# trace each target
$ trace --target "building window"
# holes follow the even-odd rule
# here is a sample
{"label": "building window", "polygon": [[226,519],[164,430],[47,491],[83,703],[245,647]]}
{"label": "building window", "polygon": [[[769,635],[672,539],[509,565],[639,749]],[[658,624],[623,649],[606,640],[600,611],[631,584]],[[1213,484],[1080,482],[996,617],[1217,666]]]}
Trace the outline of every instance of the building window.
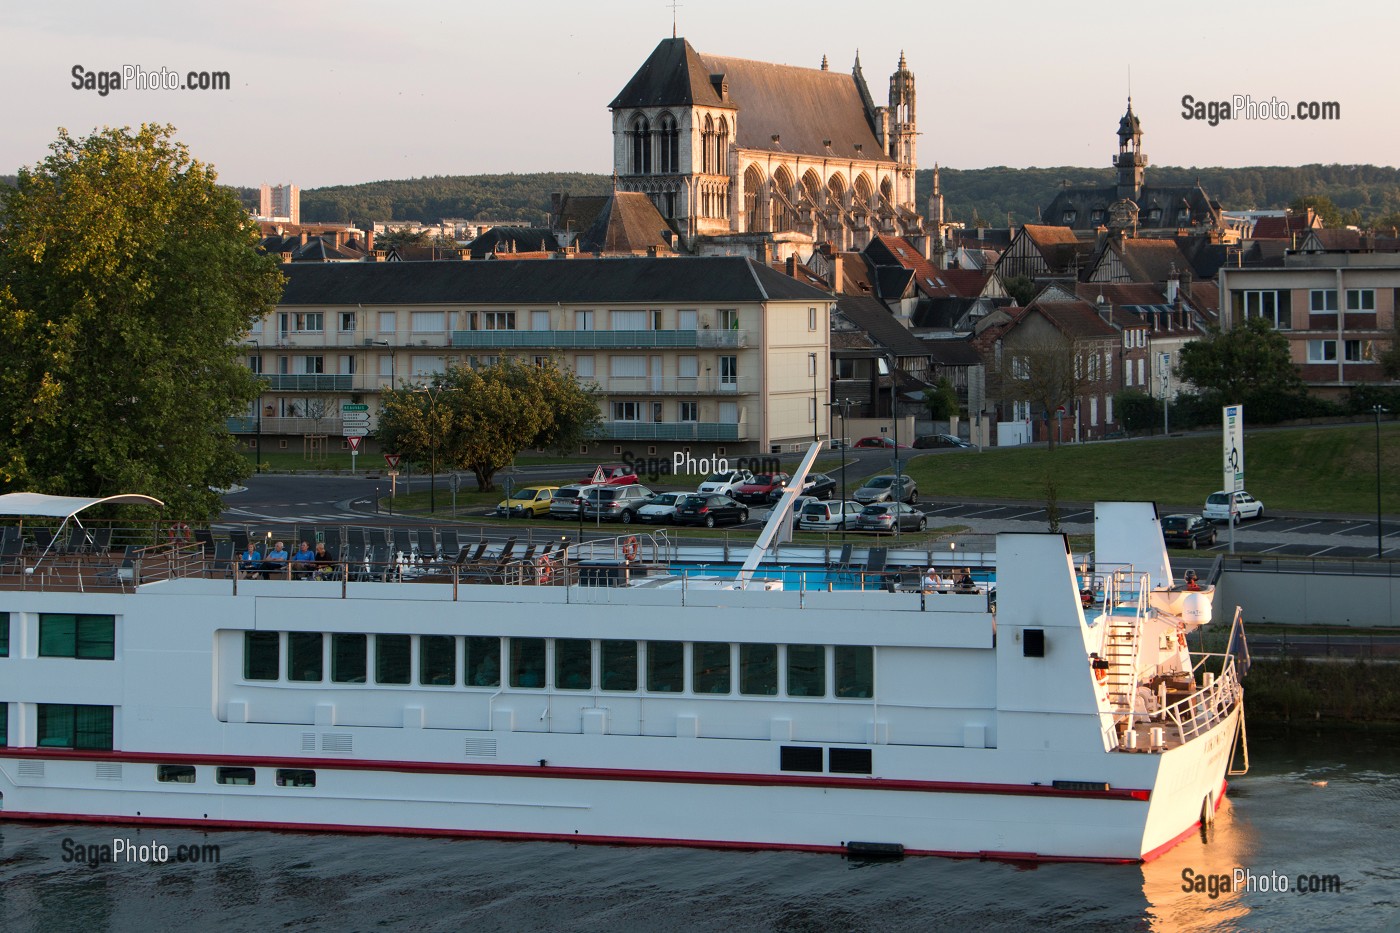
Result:
{"label": "building window", "polygon": [[594,320],[594,312],[590,310],[584,310],[574,312],[575,327],[574,329],[578,331],[591,331],[595,329]]}
{"label": "building window", "polygon": [[637,422],[641,421],[642,403],[634,401],[626,402],[612,402],[612,420]]}
{"label": "building window", "polygon": [[633,118],[630,131],[631,169],[631,174],[650,174],[652,169],[652,144],[649,120],[639,114]]}
{"label": "building window", "polygon": [[225,785],[252,786],[256,784],[256,772],[254,768],[248,767],[218,767],[216,771],[216,780],[218,784]]}
{"label": "building window", "polygon": [[1067,226],[1073,224],[1077,218],[1077,210],[1069,209],[1063,212],[1062,217],[1062,224]]}
{"label": "building window", "polygon": [[1147,384],[1145,377],[1145,360],[1140,358],[1136,361],[1137,369],[1137,384],[1141,386],[1146,386]]}
{"label": "building window", "polygon": [[637,642],[628,640],[603,640],[600,644],[600,688],[605,691],[636,691],[638,687],[638,659]]}
{"label": "building window", "polygon": [[648,330],[652,319],[646,310],[631,311],[615,311],[610,312],[611,330],[616,331],[641,331]]}
{"label": "building window", "polygon": [[104,615],[41,614],[39,626],[39,657],[114,660],[115,616]]}
{"label": "building window", "polygon": [[9,657],[9,644],[10,622],[9,614],[5,613],[0,619],[0,657]]}
{"label": "building window", "polygon": [[550,315],[548,311],[543,311],[537,310],[531,312],[531,330],[538,332],[549,331],[551,328]]}
{"label": "building window", "polygon": [[302,374],[323,374],[325,370],[324,367],[324,357],[319,355],[307,355],[302,358]]}
{"label": "building window", "polygon": [[739,318],[739,313],[737,309],[719,309],[717,312],[717,320],[718,328],[722,330],[738,330],[740,325]]}
{"label": "building window", "polygon": [[340,332],[354,332],[356,329],[356,312],[340,312],[339,317],[339,328]]}
{"label": "building window", "polygon": [[378,317],[378,329],[379,333],[392,335],[396,333],[396,312],[389,311],[387,312],[379,312]]}
{"label": "building window", "polygon": [[873,696],[873,648],[866,646],[836,646],[835,651],[835,696],[845,698],[869,698]]}
{"label": "building window", "polygon": [[1090,218],[1091,222],[1096,225],[1102,224],[1105,219],[1105,211],[1102,209],[1095,209],[1091,211]]}
{"label": "building window", "polygon": [[826,648],[820,645],[788,645],[787,650],[787,695],[792,696],[802,696],[819,697],[826,695]]}
{"label": "building window", "polygon": [[1307,362],[1312,363],[1320,363],[1335,362],[1337,358],[1337,340],[1308,340],[1307,345]]}
{"label": "building window", "polygon": [[247,362],[250,372],[257,374],[263,373],[263,360],[260,354],[247,356]]}
{"label": "building window", "polygon": [[367,638],[366,634],[346,633],[337,633],[332,635],[331,648],[332,682],[366,684],[367,676]]}
{"label": "building window", "polygon": [[316,787],[316,771],[308,769],[277,769],[275,779],[277,786],[288,787]]}
{"label": "building window", "polygon": [[510,638],[510,659],[511,665],[510,686],[520,688],[543,689],[546,685],[546,643],[544,638]]}
{"label": "building window", "polygon": [[808,329],[811,333],[817,330],[818,318],[817,309],[814,307],[808,309]]}
{"label": "building window", "polygon": [[699,420],[698,415],[698,402],[692,401],[682,401],[678,403],[678,420],[684,422],[696,422]]}
{"label": "building window", "polygon": [[320,312],[310,312],[308,313],[296,313],[292,315],[292,331],[298,333],[320,333],[324,331],[324,315]]}
{"label": "building window", "polygon": [[245,632],[244,680],[277,681],[280,676],[280,635],[275,632]]}
{"label": "building window", "polygon": [[555,685],[557,689],[574,690],[587,690],[592,688],[591,668],[592,660],[592,642],[586,639],[556,639],[554,643],[555,655]]}
{"label": "building window", "polygon": [[648,641],[647,646],[647,692],[669,693],[682,692],[684,683],[684,646],[682,642],[659,641]]}
{"label": "building window", "polygon": [[0,702],[0,748],[8,747],[7,728],[8,730],[8,703]]}
{"label": "building window", "polygon": [[660,173],[679,173],[679,134],[676,121],[672,115],[664,114],[660,119],[659,149]]}
{"label": "building window", "polygon": [[595,361],[593,356],[579,356],[575,358],[575,375],[579,377],[588,378],[593,378],[595,375]]}
{"label": "building window", "polygon": [[48,747],[99,750],[111,750],[113,746],[113,708],[109,706],[97,706],[54,704],[38,704],[38,747]]}
{"label": "building window", "polygon": [[500,685],[500,638],[493,637],[468,636],[465,640],[466,657],[464,667],[465,686],[497,687]]}
{"label": "building window", "polygon": [[1344,358],[1346,362],[1353,362],[1357,363],[1373,361],[1372,341],[1354,340],[1345,340],[1344,345]]}
{"label": "building window", "polygon": [[287,673],[289,681],[300,682],[319,682],[323,680],[323,637],[322,633],[304,632],[289,632],[287,636]]}
{"label": "building window", "polygon": [[698,329],[698,312],[693,309],[681,309],[677,311],[677,329],[683,331],[693,331]]}
{"label": "building window", "polygon": [[1309,294],[1310,312],[1315,314],[1334,313],[1338,310],[1338,294],[1336,290],[1313,289]]}
{"label": "building window", "polygon": [[722,390],[733,390],[737,388],[737,356],[722,356],[718,358],[720,376],[719,383]]}
{"label": "building window", "polygon": [[739,649],[739,672],[740,694],[775,696],[778,691],[778,650],[775,644],[740,644]]}
{"label": "building window", "polygon": [[497,312],[483,312],[480,317],[481,329],[486,331],[505,330],[516,330],[516,314],[512,311],[499,311]]}
{"label": "building window", "polygon": [[415,312],[410,313],[410,330],[415,333],[443,333],[445,328],[444,315],[440,312]]}
{"label": "building window", "polygon": [[423,685],[438,686],[453,686],[456,680],[456,639],[452,636],[422,636],[419,641],[420,653],[420,670],[419,683]]}
{"label": "building window", "polygon": [[1234,309],[1240,318],[1263,317],[1276,329],[1285,330],[1291,329],[1290,293],[1273,290],[1242,290],[1234,293]]}
{"label": "building window", "polygon": [[1375,289],[1366,289],[1346,289],[1346,310],[1350,312],[1375,313]]}
{"label": "building window", "polygon": [[380,634],[375,636],[376,675],[375,682],[379,684],[410,684],[411,636],[396,634],[390,635]]}
{"label": "building window", "polygon": [[157,782],[192,784],[196,782],[196,766],[184,765],[174,765],[162,764],[157,766]]}
{"label": "building window", "polygon": [[693,692],[700,694],[729,694],[731,690],[731,655],[729,643],[715,643],[697,642],[692,647],[693,675]]}

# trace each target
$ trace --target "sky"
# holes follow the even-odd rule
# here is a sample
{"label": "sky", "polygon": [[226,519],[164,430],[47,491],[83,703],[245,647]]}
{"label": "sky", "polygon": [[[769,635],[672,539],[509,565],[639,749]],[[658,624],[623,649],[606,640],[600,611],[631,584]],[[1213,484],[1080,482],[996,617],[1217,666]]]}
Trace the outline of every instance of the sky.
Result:
{"label": "sky", "polygon": [[[1399,78],[1384,45],[1367,37],[1391,35],[1400,24],[1400,5],[1370,0],[1325,5],[1297,2],[1021,2],[944,4],[921,0],[885,0],[876,4],[806,0],[802,4],[725,0],[613,0],[385,5],[357,0],[271,5],[134,0],[119,2],[10,3],[0,75],[6,88],[0,175],[43,159],[60,126],[79,136],[103,126],[172,123],[197,158],[215,164],[223,182],[237,185],[288,182],[307,188],[418,176],[550,171],[611,172],[611,127],[607,105],[673,25],[700,52],[815,67],[826,54],[833,69],[849,70],[858,51],[875,103],[883,105],[901,50],[916,78],[919,166],[1107,166],[1117,146],[1114,134],[1130,88],[1151,164],[1187,166],[1294,165],[1321,162],[1395,165],[1400,155]],[[1330,122],[1186,120],[1181,99],[1188,94],[1199,100],[1336,101],[1342,118]],[[74,89],[74,66],[86,73],[123,69],[229,72],[231,88],[220,91]]]}

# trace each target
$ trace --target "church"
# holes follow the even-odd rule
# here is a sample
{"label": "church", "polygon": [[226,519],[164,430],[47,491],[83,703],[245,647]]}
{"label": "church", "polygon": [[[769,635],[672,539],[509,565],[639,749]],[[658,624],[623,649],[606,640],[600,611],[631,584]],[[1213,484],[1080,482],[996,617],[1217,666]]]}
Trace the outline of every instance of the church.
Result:
{"label": "church", "polygon": [[850,74],[829,71],[825,57],[818,69],[699,54],[684,38],[663,39],[610,105],[614,142],[614,171],[617,191],[645,193],[690,251],[701,254],[749,255],[762,260],[810,253],[815,243],[828,242],[837,250],[860,250],[877,234],[914,237],[924,235],[924,220],[915,206],[916,133],[914,77],[902,56],[890,80],[888,106],[876,106],[862,73],[858,54]]}

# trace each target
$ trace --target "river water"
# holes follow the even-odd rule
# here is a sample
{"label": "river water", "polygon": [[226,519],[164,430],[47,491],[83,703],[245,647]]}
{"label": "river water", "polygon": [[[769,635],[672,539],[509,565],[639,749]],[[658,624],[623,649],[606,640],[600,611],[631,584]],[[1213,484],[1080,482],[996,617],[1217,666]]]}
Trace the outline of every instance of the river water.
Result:
{"label": "river water", "polygon": [[[1133,930],[1400,930],[1400,731],[1256,731],[1251,737],[1252,773],[1236,779],[1208,837],[1193,836],[1150,865],[1019,864],[926,858],[889,862],[853,862],[837,856],[383,837],[0,824],[0,931],[139,930],[275,930],[670,931]],[[83,864],[63,859],[78,846],[110,844],[114,837],[169,846],[217,844],[218,864]],[[1292,891],[1184,891],[1183,875],[1232,875],[1236,868],[1287,881]],[[1341,882],[1338,891],[1297,891],[1300,874],[1309,887]]]}

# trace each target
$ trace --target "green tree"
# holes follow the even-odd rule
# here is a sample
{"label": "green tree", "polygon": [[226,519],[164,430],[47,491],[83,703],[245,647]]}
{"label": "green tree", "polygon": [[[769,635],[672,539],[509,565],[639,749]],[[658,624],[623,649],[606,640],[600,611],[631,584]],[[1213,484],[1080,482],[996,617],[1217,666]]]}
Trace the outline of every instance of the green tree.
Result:
{"label": "green tree", "polygon": [[1115,394],[1114,407],[1125,430],[1130,431],[1151,430],[1162,422],[1162,408],[1161,401],[1138,389],[1125,389]]}
{"label": "green tree", "polygon": [[1252,317],[1227,332],[1213,327],[1206,337],[1182,346],[1177,374],[1180,378],[1202,389],[1218,392],[1226,403],[1241,401],[1260,392],[1294,394],[1303,392],[1304,384],[1290,359],[1288,339],[1263,318]]}
{"label": "green tree", "polygon": [[1033,280],[1023,274],[1003,279],[1003,285],[1010,297],[1014,299],[1019,306],[1024,307],[1030,304],[1037,293],[1037,288]]}
{"label": "green tree", "polygon": [[1328,197],[1324,195],[1308,195],[1295,198],[1288,206],[1293,213],[1301,214],[1310,208],[1314,210],[1326,228],[1335,228],[1344,226],[1346,220],[1341,209]]}
{"label": "green tree", "polygon": [[144,125],[138,130],[108,128],[77,140],[62,129],[47,158],[22,172],[0,215],[0,414],[0,489],[87,496],[139,492],[162,498],[171,514],[192,519],[217,515],[222,505],[214,488],[232,486],[249,468],[224,426],[227,417],[244,413],[259,391],[253,375],[238,361],[235,341],[279,299],[282,278],[275,261],[256,252],[257,230],[230,190],[216,185],[213,167],[194,160],[169,126]]}
{"label": "green tree", "polygon": [[959,403],[956,391],[947,377],[940,377],[934,385],[924,392],[924,403],[929,412],[932,419],[936,421],[946,421],[957,415],[959,411]]}
{"label": "green tree", "polygon": [[435,377],[429,386],[402,385],[383,394],[379,419],[379,439],[386,450],[394,451],[421,462],[443,463],[473,472],[482,491],[494,489],[493,475],[512,461],[524,449],[550,449],[565,454],[594,433],[601,421],[597,388],[580,385],[571,373],[548,361],[538,366],[526,365],[508,357],[496,365],[479,369],[455,367]]}

